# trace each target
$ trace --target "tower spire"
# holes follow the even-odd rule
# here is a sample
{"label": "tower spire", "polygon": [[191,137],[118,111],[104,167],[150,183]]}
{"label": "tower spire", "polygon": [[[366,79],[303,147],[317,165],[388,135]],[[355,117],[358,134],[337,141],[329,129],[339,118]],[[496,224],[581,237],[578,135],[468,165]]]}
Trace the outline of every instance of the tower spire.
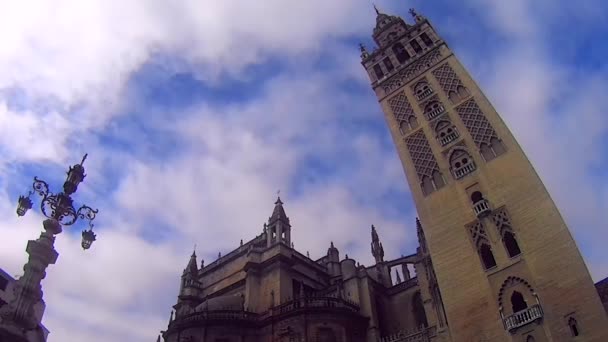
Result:
{"label": "tower spire", "polygon": [[376,261],[376,263],[380,263],[383,262],[384,252],[383,247],[376,230],[374,225],[371,225],[371,235],[372,239],[371,246],[372,255],[373,255]]}

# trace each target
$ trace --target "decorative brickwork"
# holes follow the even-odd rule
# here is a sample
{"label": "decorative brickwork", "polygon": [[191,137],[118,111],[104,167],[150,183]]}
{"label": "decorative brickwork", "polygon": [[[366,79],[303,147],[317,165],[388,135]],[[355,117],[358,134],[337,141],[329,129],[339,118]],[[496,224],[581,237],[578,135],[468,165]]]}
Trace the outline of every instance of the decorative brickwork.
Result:
{"label": "decorative brickwork", "polygon": [[512,231],[512,225],[508,214],[506,209],[504,207],[496,210],[494,212],[492,216],[492,219],[501,237],[505,231]]}
{"label": "decorative brickwork", "polygon": [[439,49],[435,49],[408,66],[401,70],[394,76],[388,79],[381,84],[386,94],[387,94],[405,84],[415,77],[426,71],[434,65],[438,61],[441,56],[441,53]]}
{"label": "decorative brickwork", "polygon": [[447,62],[441,66],[433,71],[432,73],[438,82],[441,86],[443,90],[449,97],[451,93],[458,93],[459,87],[464,88],[464,85],[453,70]]}
{"label": "decorative brickwork", "polygon": [[439,167],[425,135],[423,131],[419,130],[405,139],[408,149],[416,171],[420,179],[422,180],[424,176],[432,177],[433,171],[439,171]]}
{"label": "decorative brickwork", "polygon": [[400,123],[404,121],[407,122],[411,116],[416,116],[407,98],[404,93],[400,93],[400,94],[391,98],[388,102],[390,106],[394,116],[396,120]]}
{"label": "decorative brickwork", "polygon": [[461,119],[471,135],[478,148],[483,144],[491,145],[491,138],[499,139],[495,131],[473,98],[471,98],[456,108]]}
{"label": "decorative brickwork", "polygon": [[476,221],[468,225],[467,226],[468,229],[471,235],[471,237],[474,243],[476,248],[480,247],[482,243],[488,243],[489,245],[489,239],[485,230],[483,226],[479,220],[476,220]]}

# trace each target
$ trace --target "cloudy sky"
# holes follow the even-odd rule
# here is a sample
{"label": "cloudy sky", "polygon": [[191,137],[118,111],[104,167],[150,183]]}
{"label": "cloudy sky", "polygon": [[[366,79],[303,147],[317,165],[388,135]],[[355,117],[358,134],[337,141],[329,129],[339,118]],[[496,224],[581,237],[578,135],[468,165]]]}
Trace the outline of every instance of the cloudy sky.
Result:
{"label": "cloudy sky", "polygon": [[[279,189],[292,222],[295,247],[320,258],[332,239],[340,251],[371,265],[369,225],[377,225],[388,259],[416,251],[415,212],[404,177],[378,105],[359,62],[358,41],[372,47],[371,33],[376,17],[368,0],[249,1],[245,0],[116,1],[3,1],[0,23],[0,267],[17,276],[22,274],[26,241],[38,237],[42,219],[38,209],[17,220],[14,210],[17,196],[27,192],[36,174],[60,189],[66,168],[88,152],[87,177],[75,199],[100,209],[96,226],[98,241],[86,253],[79,247],[81,225],[67,230],[57,238],[58,263],[50,267],[43,285],[48,308],[43,323],[52,331],[48,341],[153,341],[159,330],[166,328],[171,305],[175,302],[181,273],[194,246],[207,263],[261,232]],[[608,37],[608,3],[602,0],[474,0],[378,1],[380,10],[410,19],[406,9],[413,7],[429,18],[487,93],[524,148],[568,222],[595,281],[608,276],[608,173],[608,117],[604,111],[608,106],[608,48],[601,37]]]}

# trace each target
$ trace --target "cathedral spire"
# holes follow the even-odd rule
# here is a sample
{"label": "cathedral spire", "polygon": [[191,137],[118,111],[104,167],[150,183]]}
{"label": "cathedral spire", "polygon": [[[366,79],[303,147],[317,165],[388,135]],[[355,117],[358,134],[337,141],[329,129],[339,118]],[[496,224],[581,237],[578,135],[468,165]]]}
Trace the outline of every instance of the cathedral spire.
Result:
{"label": "cathedral spire", "polygon": [[380,263],[383,262],[384,252],[383,247],[376,230],[374,225],[372,225],[371,228],[371,235],[372,239],[371,246],[372,255],[373,255],[376,261],[376,263]]}
{"label": "cathedral spire", "polygon": [[193,252],[188,263],[186,268],[184,270],[184,274],[190,274],[195,276],[195,278],[198,274],[198,271],[196,258],[197,258],[195,250],[193,250]]}

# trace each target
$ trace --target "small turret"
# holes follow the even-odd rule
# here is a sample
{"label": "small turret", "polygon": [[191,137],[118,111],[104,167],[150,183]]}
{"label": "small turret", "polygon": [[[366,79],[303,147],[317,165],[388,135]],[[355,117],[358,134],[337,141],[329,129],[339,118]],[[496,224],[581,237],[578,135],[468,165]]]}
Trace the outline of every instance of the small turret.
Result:
{"label": "small turret", "polygon": [[382,244],[379,239],[379,237],[373,224],[371,227],[371,237],[372,235],[371,250],[373,256],[374,256],[376,263],[381,263],[385,260],[383,260],[384,256],[384,252]]}
{"label": "small turret", "polygon": [[196,254],[194,250],[189,261],[181,277],[181,282],[180,291],[178,297],[178,302],[175,307],[176,311],[176,318],[194,309],[199,300],[202,288],[202,285],[199,279],[199,272],[197,267]]}
{"label": "small turret", "polygon": [[328,272],[329,272],[331,276],[337,276],[341,274],[340,260],[339,253],[338,249],[334,247],[333,241],[331,241],[329,249],[328,247],[327,256],[327,264]]}
{"label": "small turret", "polygon": [[277,198],[274,209],[272,214],[268,221],[267,230],[267,246],[273,245],[277,243],[282,243],[291,246],[291,227],[289,219],[287,216],[283,207],[283,203],[279,196]]}

